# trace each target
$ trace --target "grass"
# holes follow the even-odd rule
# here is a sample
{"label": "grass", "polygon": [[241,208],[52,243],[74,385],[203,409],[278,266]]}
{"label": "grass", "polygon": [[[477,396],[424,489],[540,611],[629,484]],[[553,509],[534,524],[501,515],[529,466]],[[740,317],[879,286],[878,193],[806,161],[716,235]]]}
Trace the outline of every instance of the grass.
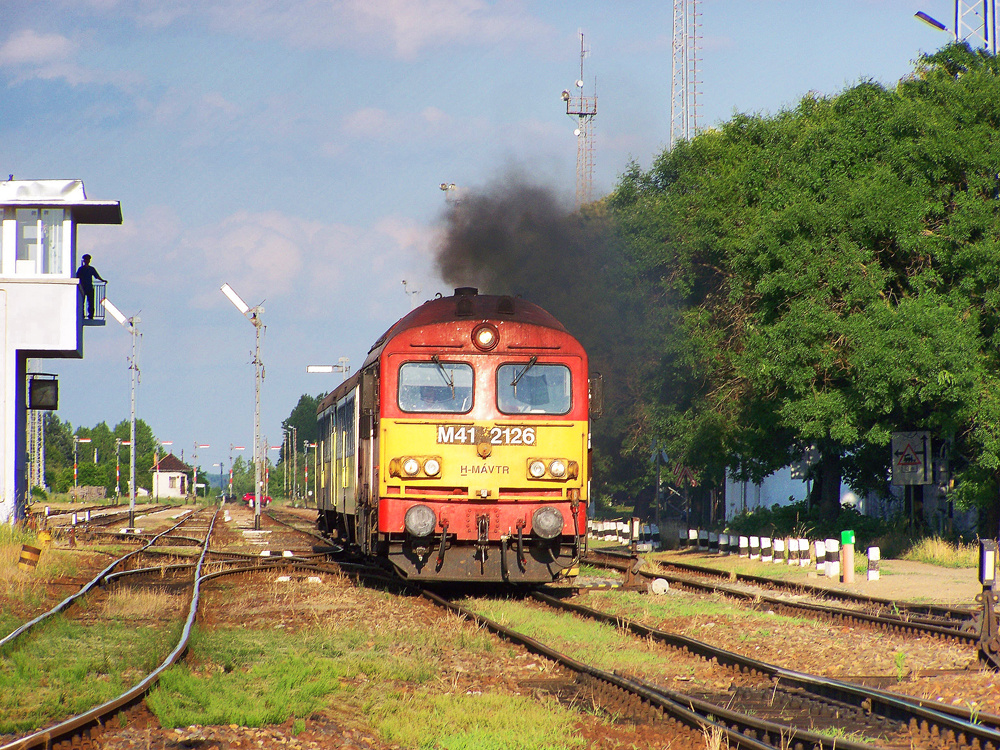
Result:
{"label": "grass", "polygon": [[531,698],[490,694],[434,695],[421,690],[407,695],[393,694],[375,697],[368,707],[381,734],[388,742],[426,750],[532,750],[536,748],[575,748],[586,746],[583,738],[571,735],[567,729],[573,724],[574,713],[556,704],[542,704]]}
{"label": "grass", "polygon": [[903,554],[902,559],[927,563],[950,568],[978,568],[979,562],[979,549],[978,544],[955,544],[937,537],[930,537],[918,541]]}
{"label": "grass", "polygon": [[577,655],[580,659],[601,669],[614,670],[642,670],[650,661],[651,645],[608,625],[585,620],[568,620],[565,615],[550,610],[527,606],[520,602],[495,599],[480,599],[464,603],[470,608],[503,625],[507,625],[531,637],[537,638],[559,650]]}
{"label": "grass", "polygon": [[[583,746],[571,733],[571,712],[557,705],[541,705],[533,699],[488,693],[442,692],[439,634],[425,629],[372,633],[366,629],[330,629],[318,626],[290,637],[274,630],[231,628],[195,631],[186,662],[170,668],[146,701],[164,727],[215,724],[237,724],[256,727],[292,720],[300,733],[305,727],[304,719],[325,708],[353,706],[366,717],[387,741],[411,748],[516,748],[526,750]],[[447,644],[487,655],[495,649],[495,640],[483,632],[460,627]]]}
{"label": "grass", "polygon": [[24,732],[45,725],[53,720],[84,711],[123,692],[162,661],[176,640],[176,627],[136,627],[133,621],[125,621],[110,625],[90,626],[55,615],[41,633],[28,635],[0,651],[0,733]]}

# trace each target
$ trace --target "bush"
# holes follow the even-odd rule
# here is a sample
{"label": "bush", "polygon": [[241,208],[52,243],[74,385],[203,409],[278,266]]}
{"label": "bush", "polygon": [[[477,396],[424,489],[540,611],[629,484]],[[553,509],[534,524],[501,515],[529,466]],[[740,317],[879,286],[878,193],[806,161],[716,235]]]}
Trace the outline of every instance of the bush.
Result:
{"label": "bush", "polygon": [[899,532],[900,524],[862,515],[852,506],[842,506],[837,517],[833,519],[824,518],[818,508],[809,509],[805,500],[785,506],[774,505],[769,509],[763,508],[741,514],[728,523],[727,527],[731,533],[780,537],[790,536],[814,539],[832,538],[840,540],[842,531],[851,530],[855,532],[857,548],[862,549],[875,545],[882,548],[884,557],[895,556],[886,553],[887,547],[899,555],[913,544],[913,535]]}

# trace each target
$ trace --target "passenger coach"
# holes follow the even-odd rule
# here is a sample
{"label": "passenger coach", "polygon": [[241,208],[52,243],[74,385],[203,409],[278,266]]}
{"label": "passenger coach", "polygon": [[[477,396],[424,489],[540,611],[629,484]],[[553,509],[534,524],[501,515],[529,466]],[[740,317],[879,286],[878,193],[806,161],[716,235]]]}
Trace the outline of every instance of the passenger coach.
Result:
{"label": "passenger coach", "polygon": [[574,574],[585,547],[589,476],[591,389],[585,350],[554,317],[536,305],[512,297],[479,295],[475,289],[461,288],[453,296],[429,301],[400,320],[374,344],[362,368],[322,401],[318,412],[321,460],[318,523],[322,529],[359,547],[365,554],[389,561],[405,577],[420,580],[539,583]]}

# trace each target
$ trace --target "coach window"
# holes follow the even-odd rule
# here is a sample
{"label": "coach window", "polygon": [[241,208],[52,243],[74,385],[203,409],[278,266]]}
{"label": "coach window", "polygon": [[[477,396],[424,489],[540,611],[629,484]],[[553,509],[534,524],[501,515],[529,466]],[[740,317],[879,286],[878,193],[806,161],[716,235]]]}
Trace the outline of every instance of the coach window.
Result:
{"label": "coach window", "polygon": [[527,362],[501,365],[497,371],[497,406],[502,413],[511,414],[525,413],[559,415],[568,413],[571,406],[571,377],[569,368],[561,364],[537,364],[532,360]]}
{"label": "coach window", "polygon": [[467,363],[436,360],[430,361],[405,363],[400,367],[399,374],[398,399],[399,407],[403,412],[437,413],[466,413],[472,408],[473,382],[473,367]]}

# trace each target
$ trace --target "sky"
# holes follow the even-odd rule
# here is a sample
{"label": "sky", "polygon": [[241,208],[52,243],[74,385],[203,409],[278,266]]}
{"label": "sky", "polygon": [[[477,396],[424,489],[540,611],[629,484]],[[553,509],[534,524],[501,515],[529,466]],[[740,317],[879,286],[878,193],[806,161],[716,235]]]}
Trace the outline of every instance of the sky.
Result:
{"label": "sky", "polygon": [[[83,179],[88,199],[121,201],[123,225],[78,227],[78,256],[89,251],[116,307],[139,320],[137,416],[187,461],[198,443],[197,464],[210,473],[228,469],[232,444],[252,455],[254,408],[254,328],[219,290],[228,282],[248,304],[263,307],[261,431],[270,446],[282,443],[281,425],[303,394],[318,395],[338,385],[343,374],[307,374],[307,364],[336,364],[345,356],[354,372],[375,340],[416,303],[452,290],[438,277],[434,261],[448,207],[442,182],[477,191],[516,172],[572,201],[575,191],[577,139],[560,94],[580,77],[580,31],[585,37],[584,94],[599,97],[594,125],[594,196],[607,194],[632,161],[647,169],[669,143],[672,3],[665,0],[102,0],[0,0],[0,173],[20,179]],[[793,106],[809,92],[830,96],[865,79],[891,86],[912,69],[913,60],[948,43],[952,37],[913,18],[918,10],[951,24],[955,5],[947,0],[701,0],[697,126],[712,127],[739,113],[772,114]],[[59,418],[78,428],[129,420],[131,335],[109,318],[106,328],[85,328],[83,360],[43,360],[39,369],[60,377]]]}

